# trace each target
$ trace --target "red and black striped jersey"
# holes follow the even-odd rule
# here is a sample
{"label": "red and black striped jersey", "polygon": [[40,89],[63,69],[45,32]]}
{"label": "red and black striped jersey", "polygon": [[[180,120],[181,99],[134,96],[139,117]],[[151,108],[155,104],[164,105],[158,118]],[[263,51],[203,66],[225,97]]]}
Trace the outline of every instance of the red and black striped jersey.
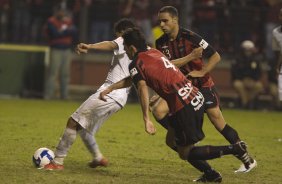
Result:
{"label": "red and black striped jersey", "polygon": [[189,104],[195,96],[198,91],[198,89],[192,85],[191,81],[186,78],[178,68],[174,65],[159,51],[155,49],[151,49],[137,53],[135,57],[129,66],[130,74],[135,86],[139,80],[145,80],[147,85],[155,91],[160,96],[167,101],[169,108],[171,113],[175,113],[184,107],[184,105]]}
{"label": "red and black striped jersey", "polygon": [[[193,49],[194,49],[200,46],[204,49],[203,52],[203,56],[208,58],[210,57],[216,52],[213,47],[210,46],[202,37],[195,33],[189,30],[182,28],[180,28],[176,39],[171,41],[167,34],[163,34],[161,37],[156,40],[156,48],[162,52],[171,60],[177,59],[185,56],[191,53]],[[201,70],[204,64],[204,62],[202,58],[201,58],[194,60],[181,67],[180,68],[181,72],[185,75],[194,70]],[[213,81],[209,73],[207,73],[204,77],[191,79],[193,84],[194,85],[199,88],[204,87],[210,87],[214,85]]]}

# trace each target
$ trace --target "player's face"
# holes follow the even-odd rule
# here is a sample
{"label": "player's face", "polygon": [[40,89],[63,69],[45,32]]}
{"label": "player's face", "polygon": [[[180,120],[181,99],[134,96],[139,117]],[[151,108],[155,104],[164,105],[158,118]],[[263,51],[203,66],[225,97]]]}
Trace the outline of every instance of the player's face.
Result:
{"label": "player's face", "polygon": [[167,34],[171,34],[173,30],[174,30],[177,25],[178,27],[178,21],[176,17],[172,17],[169,13],[165,12],[161,13],[160,12],[158,16],[159,20],[159,25],[164,33]]}

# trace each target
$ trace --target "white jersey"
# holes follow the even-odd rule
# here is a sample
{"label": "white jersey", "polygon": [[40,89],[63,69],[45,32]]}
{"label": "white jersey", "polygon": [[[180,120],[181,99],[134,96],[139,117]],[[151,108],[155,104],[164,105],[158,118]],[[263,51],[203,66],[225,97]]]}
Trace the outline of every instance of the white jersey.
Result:
{"label": "white jersey", "polygon": [[[118,46],[118,48],[114,50],[113,56],[109,72],[108,73],[107,77],[104,84],[96,91],[99,92],[103,90],[112,84],[117,82],[129,76],[129,71],[128,67],[131,62],[131,61],[128,57],[124,49],[123,43],[123,39],[124,38],[120,37],[112,41],[115,42]],[[126,103],[128,96],[130,88],[122,88],[124,89],[119,89],[113,91],[106,96],[108,96],[113,99],[123,107]]]}
{"label": "white jersey", "polygon": [[[272,33],[273,37],[272,42],[272,49],[275,51],[279,51],[281,55],[282,53],[282,26],[279,26],[275,28]],[[280,71],[280,73],[278,77],[278,88],[279,98],[281,102],[282,100],[282,65],[279,71]]]}

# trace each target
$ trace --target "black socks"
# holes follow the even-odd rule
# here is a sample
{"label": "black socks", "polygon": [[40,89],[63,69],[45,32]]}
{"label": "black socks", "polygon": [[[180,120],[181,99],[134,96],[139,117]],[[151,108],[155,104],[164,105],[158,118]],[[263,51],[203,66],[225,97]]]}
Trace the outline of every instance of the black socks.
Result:
{"label": "black socks", "polygon": [[230,154],[234,154],[236,151],[233,145],[228,145],[230,146],[199,146],[192,148],[189,154],[188,159],[191,160],[208,160],[221,157],[221,156]]}
{"label": "black socks", "polygon": [[231,127],[227,124],[226,124],[222,131],[220,133],[224,136],[227,141],[229,141],[229,143],[234,144],[238,142],[239,141],[240,141],[239,135],[238,134],[236,130]]}

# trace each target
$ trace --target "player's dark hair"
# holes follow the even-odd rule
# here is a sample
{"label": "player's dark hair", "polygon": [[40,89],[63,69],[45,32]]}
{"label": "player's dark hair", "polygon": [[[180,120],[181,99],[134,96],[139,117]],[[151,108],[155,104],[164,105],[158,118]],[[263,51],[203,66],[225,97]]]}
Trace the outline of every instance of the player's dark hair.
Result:
{"label": "player's dark hair", "polygon": [[123,30],[124,31],[129,28],[133,28],[136,27],[135,23],[131,20],[127,18],[122,18],[124,19],[121,19],[114,24],[114,29],[115,33],[119,32],[120,34]]}
{"label": "player's dark hair", "polygon": [[131,28],[126,30],[123,34],[122,36],[124,40],[124,44],[128,46],[133,45],[139,51],[146,50],[147,48],[147,44],[144,36],[141,31],[137,28],[135,27],[136,28]]}
{"label": "player's dark hair", "polygon": [[159,13],[168,13],[173,17],[178,17],[178,11],[175,7],[171,6],[166,6],[162,7],[159,11]]}

